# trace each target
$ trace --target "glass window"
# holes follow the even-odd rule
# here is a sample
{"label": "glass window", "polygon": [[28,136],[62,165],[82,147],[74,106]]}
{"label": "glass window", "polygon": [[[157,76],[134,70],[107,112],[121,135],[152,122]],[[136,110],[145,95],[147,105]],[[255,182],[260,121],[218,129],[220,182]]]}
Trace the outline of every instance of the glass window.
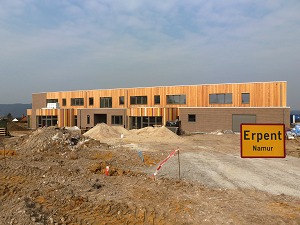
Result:
{"label": "glass window", "polygon": [[224,103],[227,104],[232,104],[232,94],[230,93],[228,94],[226,94],[224,95],[225,99]]}
{"label": "glass window", "polygon": [[160,95],[154,95],[154,104],[160,104]]}
{"label": "glass window", "polygon": [[242,93],[242,104],[246,104],[250,103],[250,93]]}
{"label": "glass window", "polygon": [[58,99],[46,99],[46,103],[48,104],[49,103],[58,103]]}
{"label": "glass window", "polygon": [[196,115],[194,114],[188,114],[188,122],[196,122]]}
{"label": "glass window", "polygon": [[123,125],[123,116],[117,115],[112,115],[112,125]]}
{"label": "glass window", "polygon": [[142,104],[146,105],[147,103],[147,96],[130,96],[130,104],[134,105],[137,104]]}
{"label": "glass window", "polygon": [[100,108],[112,108],[112,97],[101,97],[100,100]]}
{"label": "glass window", "polygon": [[94,105],[94,99],[95,98],[91,97],[89,99],[89,104],[90,106]]}
{"label": "glass window", "polygon": [[119,105],[124,105],[125,100],[124,102],[124,96],[119,96]]}
{"label": "glass window", "polygon": [[225,94],[209,94],[209,104],[232,104],[232,93],[227,93]]}
{"label": "glass window", "polygon": [[62,106],[66,106],[66,99],[64,97],[62,100]]}
{"label": "glass window", "polygon": [[71,106],[83,106],[84,104],[84,99],[82,98],[71,98]]}
{"label": "glass window", "polygon": [[90,115],[87,115],[87,124],[90,124]]}
{"label": "glass window", "polygon": [[167,104],[186,104],[186,95],[167,95],[166,98]]}

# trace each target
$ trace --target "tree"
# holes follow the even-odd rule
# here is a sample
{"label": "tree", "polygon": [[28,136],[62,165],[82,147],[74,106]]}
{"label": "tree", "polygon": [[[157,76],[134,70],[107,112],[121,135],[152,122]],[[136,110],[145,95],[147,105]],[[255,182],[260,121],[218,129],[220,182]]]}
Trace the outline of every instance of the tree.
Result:
{"label": "tree", "polygon": [[7,117],[7,121],[12,121],[13,119],[12,115],[10,114],[12,113],[8,113]]}

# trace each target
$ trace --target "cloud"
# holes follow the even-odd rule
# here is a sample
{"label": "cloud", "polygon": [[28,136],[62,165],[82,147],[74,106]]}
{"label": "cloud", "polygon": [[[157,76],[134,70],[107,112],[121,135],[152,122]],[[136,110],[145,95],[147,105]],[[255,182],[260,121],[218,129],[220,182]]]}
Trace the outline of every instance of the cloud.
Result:
{"label": "cloud", "polygon": [[[47,90],[81,89],[132,86],[170,85],[175,84],[206,83],[281,80],[287,79],[294,85],[299,68],[298,61],[300,27],[299,0],[268,0],[264,1],[254,0],[231,0],[225,1],[213,0],[209,1],[199,0],[182,1],[178,0],[155,1],[137,0],[91,0],[87,1],[71,0],[5,0],[1,2],[0,15],[0,76],[19,77],[25,75],[32,85],[27,88],[29,99],[32,92]],[[13,78],[8,78],[7,83],[13,82]],[[55,80],[62,80],[61,84],[57,84]]]}

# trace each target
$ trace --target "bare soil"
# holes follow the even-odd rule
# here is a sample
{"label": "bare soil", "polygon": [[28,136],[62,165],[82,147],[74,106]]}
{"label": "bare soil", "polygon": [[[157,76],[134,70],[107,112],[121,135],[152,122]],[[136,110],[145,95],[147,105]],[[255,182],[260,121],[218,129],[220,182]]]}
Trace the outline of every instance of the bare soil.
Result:
{"label": "bare soil", "polygon": [[[178,137],[164,128],[148,128],[129,132],[119,127],[111,128],[102,125],[81,136],[76,130],[45,128],[32,132],[12,131],[13,137],[0,139],[0,224],[145,224],[300,224],[300,146],[299,139],[286,141],[287,157],[283,159],[240,159],[239,134],[201,134]],[[154,180],[153,174],[160,163],[175,149],[179,149],[179,153],[172,157],[163,166]],[[106,167],[109,166],[108,177],[106,173]],[[4,156],[4,148],[9,155]],[[179,177],[179,161],[180,163],[180,180]]]}

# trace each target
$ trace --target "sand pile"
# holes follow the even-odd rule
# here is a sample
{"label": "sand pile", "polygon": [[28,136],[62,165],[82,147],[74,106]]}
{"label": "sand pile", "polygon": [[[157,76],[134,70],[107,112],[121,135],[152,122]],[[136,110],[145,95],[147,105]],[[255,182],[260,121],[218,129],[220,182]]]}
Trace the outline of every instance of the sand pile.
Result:
{"label": "sand pile", "polygon": [[113,139],[121,139],[121,135],[123,134],[124,139],[129,140],[134,142],[137,141],[137,142],[144,141],[166,141],[171,140],[180,139],[180,137],[165,127],[147,127],[140,129],[127,130],[121,126],[108,126],[107,124],[101,123],[102,124],[97,124],[96,126],[85,133],[82,135],[98,140],[103,141],[109,141],[110,138],[112,141],[116,141]]}
{"label": "sand pile", "polygon": [[99,123],[101,124],[98,124],[94,127],[85,133],[83,135],[97,140],[113,138],[120,138],[121,134],[120,132],[113,127],[109,126],[108,125],[104,123]]}
{"label": "sand pile", "polygon": [[129,131],[135,134],[140,136],[144,136],[149,138],[153,137],[154,138],[163,138],[167,140],[170,139],[177,139],[180,137],[174,133],[167,128],[165,127],[146,127],[141,129],[135,130],[134,130]]}

